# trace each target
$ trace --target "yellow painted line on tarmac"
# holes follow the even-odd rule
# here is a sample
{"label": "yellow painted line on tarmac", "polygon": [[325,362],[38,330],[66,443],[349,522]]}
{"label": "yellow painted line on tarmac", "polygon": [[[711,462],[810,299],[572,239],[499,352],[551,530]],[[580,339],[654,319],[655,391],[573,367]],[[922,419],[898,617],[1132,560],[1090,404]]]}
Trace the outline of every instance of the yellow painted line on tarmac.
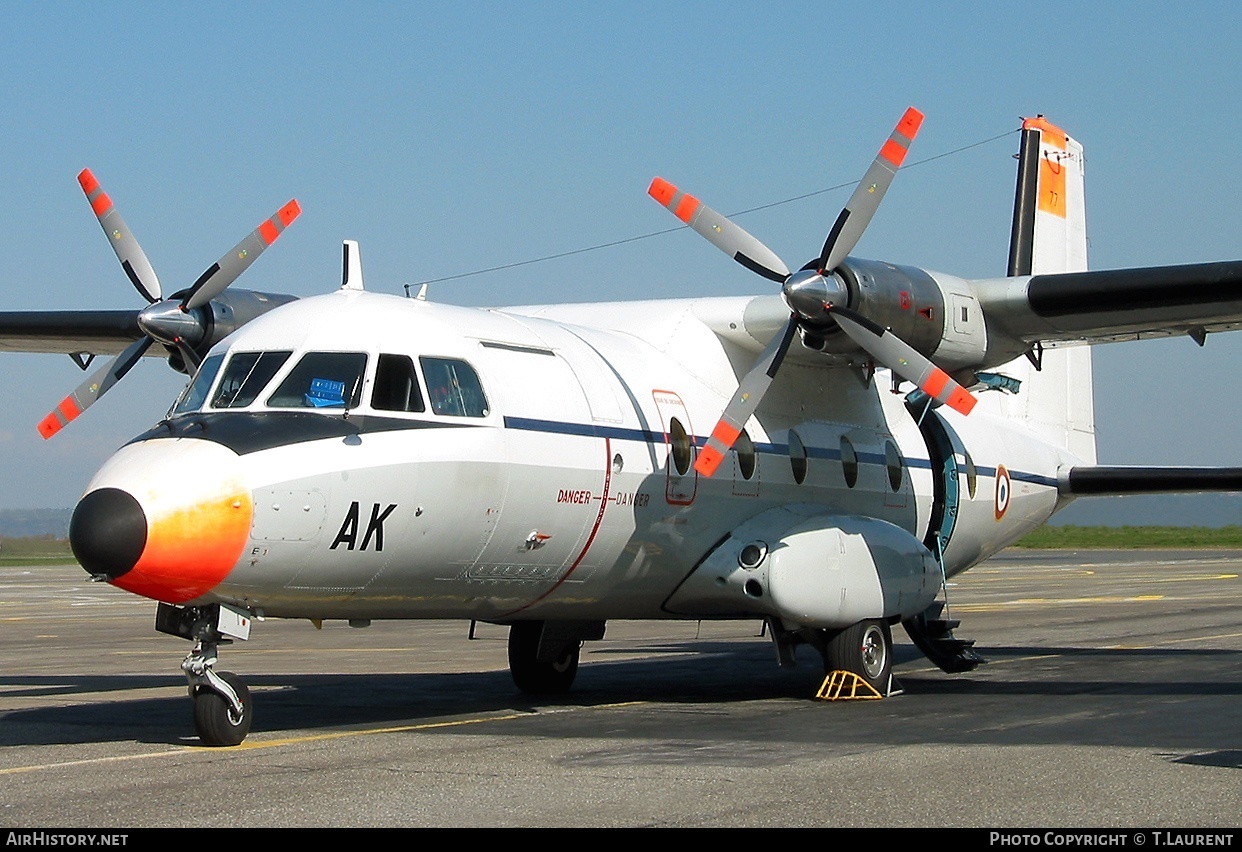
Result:
{"label": "yellow painted line on tarmac", "polygon": [[1190,643],[1201,643],[1206,641],[1242,638],[1242,632],[1233,632],[1211,635],[1199,635],[1148,643],[1143,645],[1115,645],[1103,646],[1107,650],[1134,650]]}
{"label": "yellow painted line on tarmac", "polygon": [[1017,607],[1034,606],[1053,606],[1110,603],[1127,603],[1159,601],[1167,598],[1163,595],[1139,595],[1135,596],[1106,596],[1071,598],[1026,598],[987,604],[952,604],[950,609],[955,612],[988,612],[1003,611]]}
{"label": "yellow painted line on tarmac", "polygon": [[26,774],[48,770],[80,766],[101,765],[200,754],[219,756],[221,751],[234,752],[268,749],[308,743],[364,736],[434,730],[529,718],[533,715],[547,715],[585,710],[609,710],[649,703],[644,701],[633,701],[601,705],[543,710],[533,713],[512,713],[503,715],[407,725],[334,732],[260,741],[249,740],[239,745],[223,749],[204,746],[185,746],[166,751],[75,760],[0,769],[0,776]]}

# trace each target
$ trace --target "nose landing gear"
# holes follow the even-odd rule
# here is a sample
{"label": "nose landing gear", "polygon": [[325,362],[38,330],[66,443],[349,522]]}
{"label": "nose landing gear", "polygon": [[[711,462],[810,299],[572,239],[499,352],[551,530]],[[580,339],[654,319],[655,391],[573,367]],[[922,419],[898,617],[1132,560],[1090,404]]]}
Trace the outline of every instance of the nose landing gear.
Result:
{"label": "nose landing gear", "polygon": [[160,603],[157,611],[156,630],[195,641],[195,646],[181,664],[187,678],[189,695],[192,700],[195,729],[204,744],[212,746],[232,746],[240,744],[249,732],[253,718],[253,704],[249,690],[241,679],[231,671],[216,672],[214,667],[218,661],[218,645],[231,643],[234,638],[247,639],[249,635],[250,616],[226,606],[180,607]]}

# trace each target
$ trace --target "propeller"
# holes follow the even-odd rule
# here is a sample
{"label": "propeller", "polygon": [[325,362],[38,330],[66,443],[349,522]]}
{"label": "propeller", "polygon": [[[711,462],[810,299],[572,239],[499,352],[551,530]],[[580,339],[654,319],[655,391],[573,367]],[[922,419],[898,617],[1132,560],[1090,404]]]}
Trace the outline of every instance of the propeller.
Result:
{"label": "propeller", "polygon": [[830,317],[853,342],[879,363],[939,401],[967,415],[977,401],[962,385],[894,334],[849,308],[849,290],[836,270],[853,249],[878,208],[921,125],[924,115],[912,106],[903,115],[831,227],[818,259],[792,275],[782,260],[755,237],[707,205],[658,176],[647,191],[660,204],[747,269],[782,285],[782,293],[792,312],[782,332],[774,337],[742,380],[699,455],[694,467],[700,475],[711,476],[729,451],[778,372],[796,330],[804,323],[822,326]]}
{"label": "propeller", "polygon": [[78,180],[127,277],[149,304],[137,314],[137,322],[145,336],[135,341],[65,397],[38,425],[38,432],[47,440],[77,417],[126,375],[154,342],[175,349],[181,356],[187,368],[196,368],[201,360],[195,347],[207,337],[210,319],[208,313],[200,310],[235,281],[301,212],[298,201],[291,200],[206,270],[189,289],[164,300],[157,275],[136,239],[91,171],[85,168],[78,176]]}

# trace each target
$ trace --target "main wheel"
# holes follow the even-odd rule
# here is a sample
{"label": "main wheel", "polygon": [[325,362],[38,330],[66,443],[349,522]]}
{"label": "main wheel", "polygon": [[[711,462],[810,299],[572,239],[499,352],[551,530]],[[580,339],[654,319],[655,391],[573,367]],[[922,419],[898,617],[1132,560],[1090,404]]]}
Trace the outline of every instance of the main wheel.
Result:
{"label": "main wheel", "polygon": [[248,688],[238,676],[230,672],[217,672],[218,676],[230,686],[239,698],[242,708],[240,715],[235,713],[230,703],[223,697],[209,688],[200,688],[193,697],[195,728],[203,744],[213,746],[233,746],[241,743],[250,730],[253,716],[252,701]]}
{"label": "main wheel", "polygon": [[515,684],[523,693],[534,695],[560,694],[569,690],[575,678],[578,667],[580,654],[580,642],[570,642],[553,661],[539,661],[538,654],[543,622],[527,622],[515,622],[510,629],[508,644],[508,657],[510,670]]}
{"label": "main wheel", "polygon": [[826,669],[830,672],[840,670],[851,672],[861,677],[882,695],[886,694],[889,686],[892,664],[892,644],[890,628],[886,622],[877,620],[867,620],[855,624],[842,631],[828,641],[825,657]]}

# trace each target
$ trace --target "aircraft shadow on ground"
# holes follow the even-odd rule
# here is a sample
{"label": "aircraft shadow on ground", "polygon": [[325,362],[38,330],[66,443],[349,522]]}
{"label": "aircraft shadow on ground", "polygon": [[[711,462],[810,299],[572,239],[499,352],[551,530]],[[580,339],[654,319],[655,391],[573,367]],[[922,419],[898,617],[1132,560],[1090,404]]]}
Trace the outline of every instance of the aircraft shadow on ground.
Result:
{"label": "aircraft shadow on ground", "polygon": [[[793,670],[776,667],[766,644],[705,641],[643,647],[644,659],[604,660],[611,652],[585,655],[574,690],[559,698],[534,700],[516,691],[508,672],[267,674],[240,671],[257,700],[253,734],[374,726],[417,726],[449,717],[520,713],[538,714],[549,707],[601,708],[626,702],[674,705],[722,705],[715,718],[738,716],[737,722],[711,726],[701,735],[711,738],[755,724],[746,702],[787,701],[790,712],[819,711],[806,735],[830,738],[838,725],[843,735],[856,736],[861,717],[867,719],[868,739],[897,742],[1006,742],[1000,727],[979,727],[986,713],[1048,726],[1044,733],[1053,740],[1084,737],[1100,745],[1145,744],[1160,748],[1170,700],[1225,701],[1231,706],[1242,692],[1242,678],[1213,677],[1213,670],[1241,672],[1242,652],[1169,649],[1105,649],[1014,647],[983,649],[991,663],[960,676],[937,671],[910,646],[896,646],[898,697],[887,699],[881,714],[872,702],[825,702],[814,697],[823,675],[817,655],[807,650]],[[0,747],[118,741],[191,745],[196,743],[183,677],[171,675],[0,676],[5,698],[83,696],[71,705],[15,710],[5,713],[0,728]],[[1098,711],[1103,700],[1111,716],[1072,734],[1060,724],[1068,706],[1059,702],[1009,701],[1022,696],[1074,700],[1075,710]],[[1224,746],[1214,730],[1177,731],[1179,754]],[[652,713],[614,719],[611,724],[649,729]],[[570,723],[560,731],[577,736],[595,736],[591,722]],[[1153,665],[1187,673],[1184,679],[1155,676]],[[168,694],[126,700],[126,692],[159,689]],[[1037,660],[1043,671],[1032,671],[1030,660]],[[1084,661],[1094,676],[1082,677]]]}

